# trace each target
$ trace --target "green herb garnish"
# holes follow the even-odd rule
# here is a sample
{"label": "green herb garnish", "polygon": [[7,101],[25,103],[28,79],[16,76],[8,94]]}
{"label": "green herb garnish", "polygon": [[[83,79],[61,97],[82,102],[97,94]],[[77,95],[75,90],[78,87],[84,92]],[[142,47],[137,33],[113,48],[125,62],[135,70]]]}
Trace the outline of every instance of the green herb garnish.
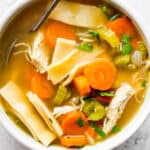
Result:
{"label": "green herb garnish", "polygon": [[99,33],[95,31],[89,31],[89,34],[96,38],[97,40],[101,39],[99,37]]}
{"label": "green herb garnish", "polygon": [[86,123],[82,120],[81,116],[77,121],[76,123],[81,127],[87,126],[86,125]]}
{"label": "green herb garnish", "polygon": [[116,14],[114,15],[109,18],[109,20],[113,21],[117,19],[122,15],[120,14]]}
{"label": "green herb garnish", "polygon": [[115,125],[112,130],[114,133],[117,133],[121,130],[119,126],[117,125]]}
{"label": "green herb garnish", "polygon": [[89,52],[91,52],[93,49],[93,45],[91,44],[85,43],[81,43],[76,47],[80,50],[83,50]]}
{"label": "green herb garnish", "polygon": [[114,12],[112,8],[105,5],[104,5],[100,6],[101,11],[108,17],[109,20],[113,15],[114,17]]}
{"label": "green herb garnish", "polygon": [[93,98],[89,96],[86,96],[82,98],[84,101],[91,101]]}
{"label": "green herb garnish", "polygon": [[105,5],[104,5],[100,7],[103,13],[106,13],[104,14],[108,15],[108,7]]}
{"label": "green herb garnish", "polygon": [[122,46],[121,50],[122,54],[129,54],[130,53],[132,49],[131,42],[131,36],[126,34],[122,34],[121,38]]}
{"label": "green herb garnish", "polygon": [[95,132],[99,134],[102,138],[106,138],[106,134],[105,133],[95,122],[91,122],[90,124],[93,129],[94,127]]}
{"label": "green herb garnish", "polygon": [[101,96],[114,97],[115,95],[115,93],[113,92],[100,92],[99,95]]}
{"label": "green herb garnish", "polygon": [[141,84],[141,85],[144,89],[147,85],[147,81],[145,79]]}

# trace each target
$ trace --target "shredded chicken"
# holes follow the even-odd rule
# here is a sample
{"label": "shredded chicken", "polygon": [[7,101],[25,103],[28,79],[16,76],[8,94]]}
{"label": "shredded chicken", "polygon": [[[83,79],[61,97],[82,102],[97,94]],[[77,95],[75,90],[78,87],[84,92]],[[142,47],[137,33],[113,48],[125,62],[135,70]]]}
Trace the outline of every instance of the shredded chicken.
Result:
{"label": "shredded chicken", "polygon": [[106,109],[106,117],[104,121],[104,124],[103,129],[106,134],[108,134],[116,124],[118,120],[119,118],[120,120],[121,114],[122,116],[124,110],[127,103],[134,94],[135,92],[133,88],[127,83],[124,83],[116,92],[115,96],[112,100],[112,101],[108,107]]}
{"label": "shredded chicken", "polygon": [[33,43],[32,48],[32,49],[28,51],[30,59],[30,61],[37,69],[40,73],[42,73],[46,72],[47,67],[48,67],[50,56],[51,56],[49,48],[44,44],[43,39],[43,33],[39,32],[36,37]]}
{"label": "shredded chicken", "polygon": [[57,118],[62,115],[72,111],[74,111],[78,109],[79,108],[75,106],[71,106],[67,105],[65,106],[55,107],[53,111],[53,116],[54,114],[55,118]]}

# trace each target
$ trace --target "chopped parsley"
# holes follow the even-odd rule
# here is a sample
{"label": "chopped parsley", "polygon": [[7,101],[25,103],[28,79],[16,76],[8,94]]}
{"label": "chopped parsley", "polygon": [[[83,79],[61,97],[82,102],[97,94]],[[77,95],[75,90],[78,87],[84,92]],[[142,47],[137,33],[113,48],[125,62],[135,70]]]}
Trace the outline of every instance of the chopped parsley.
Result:
{"label": "chopped parsley", "polygon": [[147,85],[147,81],[145,79],[141,84],[141,85],[144,89]]}
{"label": "chopped parsley", "polygon": [[93,98],[89,96],[86,96],[82,98],[84,101],[91,101]]}
{"label": "chopped parsley", "polygon": [[76,47],[80,50],[83,50],[89,52],[91,52],[93,49],[93,45],[88,43],[81,43]]}
{"label": "chopped parsley", "polygon": [[101,96],[114,97],[115,95],[115,93],[113,92],[100,92],[99,95]]}
{"label": "chopped parsley", "polygon": [[82,127],[86,126],[86,124],[81,117],[77,120],[76,124],[77,123],[80,127]]}
{"label": "chopped parsley", "polygon": [[121,130],[119,126],[117,125],[115,125],[112,130],[114,133],[117,133]]}
{"label": "chopped parsley", "polygon": [[100,7],[103,13],[105,13],[107,16],[108,12],[108,7],[105,5],[104,5]]}
{"label": "chopped parsley", "polygon": [[100,135],[103,139],[106,138],[106,134],[105,133],[95,122],[91,122],[90,124],[93,129],[94,127],[95,132],[99,134],[99,137]]}
{"label": "chopped parsley", "polygon": [[121,51],[122,54],[129,54],[130,53],[132,49],[131,42],[131,36],[126,34],[122,34],[121,39],[122,44]]}
{"label": "chopped parsley", "polygon": [[98,40],[100,40],[99,33],[95,31],[89,31],[89,34],[96,38]]}
{"label": "chopped parsley", "polygon": [[100,7],[101,10],[109,19],[111,15],[112,17],[112,12],[110,8],[105,5],[103,5],[101,6]]}

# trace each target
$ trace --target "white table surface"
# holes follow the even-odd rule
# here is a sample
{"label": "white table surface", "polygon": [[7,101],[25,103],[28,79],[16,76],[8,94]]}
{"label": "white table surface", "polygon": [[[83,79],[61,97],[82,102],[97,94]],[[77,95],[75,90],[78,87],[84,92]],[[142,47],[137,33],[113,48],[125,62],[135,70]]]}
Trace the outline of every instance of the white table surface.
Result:
{"label": "white table surface", "polygon": [[[150,124],[150,117],[149,117],[138,131],[127,141],[117,148],[114,150],[150,150],[150,128],[149,130]],[[28,149],[16,141],[0,124],[0,150],[28,150]],[[125,0],[128,1],[131,6],[132,4],[132,7],[136,8],[137,11],[144,17],[146,22],[150,25],[150,16],[149,18],[150,10],[150,0]],[[6,11],[11,7],[16,0],[0,0],[0,16]]]}

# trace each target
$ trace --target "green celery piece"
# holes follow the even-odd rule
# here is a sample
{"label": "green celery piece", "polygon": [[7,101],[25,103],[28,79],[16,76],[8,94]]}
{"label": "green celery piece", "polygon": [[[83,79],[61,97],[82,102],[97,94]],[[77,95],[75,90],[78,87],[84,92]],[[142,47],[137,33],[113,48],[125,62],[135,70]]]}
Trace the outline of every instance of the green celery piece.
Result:
{"label": "green celery piece", "polygon": [[98,121],[104,118],[105,114],[105,110],[104,106],[99,103],[98,101],[94,100],[90,101],[86,101],[84,105],[83,106],[82,110],[86,115],[86,117],[87,115],[89,119],[93,121]]}
{"label": "green celery piece", "polygon": [[130,53],[132,49],[131,42],[131,36],[126,34],[122,34],[121,36],[122,48],[121,50],[122,54],[129,54]]}
{"label": "green celery piece", "polygon": [[67,88],[61,85],[59,85],[57,92],[53,100],[54,105],[58,105],[58,106],[62,104],[66,99],[68,93]]}

